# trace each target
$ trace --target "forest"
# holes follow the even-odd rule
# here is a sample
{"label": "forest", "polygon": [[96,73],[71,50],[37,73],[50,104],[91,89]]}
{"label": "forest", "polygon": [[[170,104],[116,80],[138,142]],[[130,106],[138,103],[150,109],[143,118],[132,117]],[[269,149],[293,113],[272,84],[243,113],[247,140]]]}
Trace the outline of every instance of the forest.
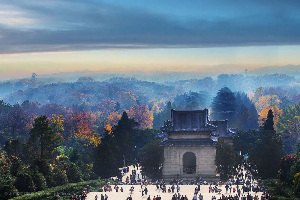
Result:
{"label": "forest", "polygon": [[[209,77],[201,79],[182,80],[178,81],[158,83],[123,77],[116,77],[101,81],[94,77],[80,77],[76,82],[51,82],[34,78],[5,81],[0,83],[0,199],[7,199],[13,197],[22,192],[34,192],[61,185],[120,175],[118,169],[124,165],[140,161],[147,152],[147,148],[157,145],[157,135],[166,120],[170,119],[171,109],[182,110],[196,110],[208,108],[210,120],[221,120],[228,119],[230,129],[236,132],[238,136],[235,142],[235,148],[245,154],[250,152],[255,160],[255,150],[259,138],[263,141],[263,133],[270,134],[274,132],[279,136],[284,152],[279,152],[280,158],[285,155],[297,155],[300,127],[300,80],[292,76],[283,74],[261,75],[256,76],[244,74],[221,74],[215,78]],[[278,161],[278,170],[285,171],[288,175],[281,173],[281,180],[287,180],[291,185],[298,168],[294,167],[294,174],[289,173],[290,168],[283,170]],[[268,128],[266,120],[272,115],[272,128]],[[299,166],[297,158],[288,156],[287,160],[294,159],[290,167],[295,163]],[[149,167],[158,170],[158,166]],[[274,177],[274,173],[265,177]]]}

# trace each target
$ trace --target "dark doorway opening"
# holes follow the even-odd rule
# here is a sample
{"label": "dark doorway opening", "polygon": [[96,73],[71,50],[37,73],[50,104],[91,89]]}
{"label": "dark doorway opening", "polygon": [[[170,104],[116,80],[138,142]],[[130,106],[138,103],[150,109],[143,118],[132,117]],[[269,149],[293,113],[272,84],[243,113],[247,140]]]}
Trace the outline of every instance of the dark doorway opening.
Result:
{"label": "dark doorway opening", "polygon": [[187,174],[192,174],[196,173],[196,158],[195,154],[191,152],[188,152],[183,155],[183,172]]}

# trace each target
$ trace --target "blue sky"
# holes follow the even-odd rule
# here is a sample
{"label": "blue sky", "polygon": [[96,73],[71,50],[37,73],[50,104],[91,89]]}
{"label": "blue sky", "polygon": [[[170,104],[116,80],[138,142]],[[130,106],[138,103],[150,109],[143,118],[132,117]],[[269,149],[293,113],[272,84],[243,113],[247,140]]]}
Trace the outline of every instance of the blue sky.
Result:
{"label": "blue sky", "polygon": [[[15,55],[25,54],[33,61],[42,57],[47,53],[58,55],[59,59],[54,61],[68,66],[68,59],[72,59],[70,55],[64,58],[65,52],[79,54],[82,58],[86,55],[109,54],[113,60],[120,59],[126,55],[133,58],[126,64],[140,62],[150,62],[143,53],[156,54],[155,50],[164,49],[162,57],[169,66],[173,66],[172,61],[174,52],[180,51],[188,58],[194,55],[208,56],[224,62],[223,64],[236,64],[234,60],[242,59],[245,66],[249,60],[256,59],[250,55],[254,53],[271,55],[278,63],[271,62],[268,64],[300,64],[296,57],[285,57],[277,52],[289,51],[292,49],[299,50],[300,34],[300,1],[286,1],[278,0],[266,1],[256,0],[248,1],[236,0],[159,0],[104,0],[100,1],[92,0],[81,1],[77,0],[53,0],[49,1],[31,0],[1,0],[0,5],[0,72],[13,73],[7,71],[7,65],[17,68],[22,66],[23,58]],[[268,65],[266,58],[262,58],[261,65],[258,61],[253,65],[257,66]],[[221,59],[220,52],[228,53],[228,61]],[[45,57],[40,64],[52,68]],[[137,50],[141,50],[138,57],[133,57]],[[209,59],[205,62],[198,62],[203,65],[209,65]],[[238,52],[242,50],[247,53],[243,56]],[[210,49],[208,54],[202,49]],[[13,63],[19,60],[18,67]],[[187,59],[186,66],[192,61]],[[30,70],[39,70],[36,66]],[[180,66],[184,68],[184,61]],[[83,61],[88,60],[88,55]],[[99,66],[102,60],[98,60]],[[236,57],[237,53],[241,57]],[[197,67],[197,62],[193,62]]]}

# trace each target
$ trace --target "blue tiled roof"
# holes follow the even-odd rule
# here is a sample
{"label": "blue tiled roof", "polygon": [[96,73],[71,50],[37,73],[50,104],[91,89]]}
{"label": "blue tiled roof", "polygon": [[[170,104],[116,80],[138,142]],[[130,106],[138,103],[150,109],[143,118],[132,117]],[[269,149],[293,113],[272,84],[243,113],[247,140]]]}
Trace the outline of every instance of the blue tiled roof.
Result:
{"label": "blue tiled roof", "polygon": [[211,145],[217,145],[217,142],[214,141],[209,138],[204,138],[202,139],[167,139],[161,142],[160,145],[165,146],[194,146]]}

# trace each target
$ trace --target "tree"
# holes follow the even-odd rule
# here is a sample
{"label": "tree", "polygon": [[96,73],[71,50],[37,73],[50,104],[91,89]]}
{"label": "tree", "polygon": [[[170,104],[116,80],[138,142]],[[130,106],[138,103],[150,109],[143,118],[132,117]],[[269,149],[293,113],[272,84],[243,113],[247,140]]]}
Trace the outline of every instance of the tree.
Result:
{"label": "tree", "polygon": [[218,170],[224,178],[231,174],[235,172],[235,167],[241,160],[238,156],[233,147],[233,146],[228,144],[223,141],[219,141],[218,145],[216,149],[216,160],[215,160],[217,167],[218,165]]}
{"label": "tree", "polygon": [[294,154],[296,150],[296,146],[299,141],[300,129],[300,103],[296,103],[294,107],[290,106],[286,108],[284,108],[282,113],[279,117],[279,119],[276,125],[278,133],[280,134],[283,140],[285,152],[288,154]]}
{"label": "tree", "polygon": [[143,129],[150,128],[150,130],[153,126],[153,113],[150,111],[149,110],[147,105],[139,105],[135,104],[134,106],[130,107],[130,109],[128,113],[129,118],[134,119],[138,124],[138,128]]}
{"label": "tree", "polygon": [[25,172],[22,172],[18,173],[16,178],[15,185],[16,189],[20,192],[34,192],[35,190],[35,186],[33,181],[30,175],[31,174],[29,174]]}
{"label": "tree", "polygon": [[146,175],[150,177],[152,177],[159,178],[161,174],[161,167],[164,160],[163,153],[163,147],[159,145],[160,141],[158,140],[153,140],[155,141],[150,141],[150,142],[146,144],[142,151],[142,153],[140,157],[141,158],[142,172]]}
{"label": "tree", "polygon": [[36,188],[36,191],[40,191],[46,189],[47,185],[46,180],[42,173],[39,172],[36,166],[35,168],[31,170],[31,176],[33,181]]}
{"label": "tree", "polygon": [[212,107],[211,118],[214,120],[221,120],[228,119],[230,125],[232,126],[235,122],[236,101],[236,99],[234,94],[228,87],[224,87],[219,90],[216,97],[215,96],[212,103]]}
{"label": "tree", "polygon": [[134,119],[130,119],[127,114],[126,112],[123,112],[122,116],[118,123],[114,128],[112,134],[111,132],[113,142],[115,142],[115,145],[110,145],[111,148],[113,153],[114,154],[119,166],[123,166],[123,155],[125,156],[127,160],[131,161],[135,160],[134,159],[135,152],[134,154],[135,148],[134,139],[136,135],[136,128],[138,124]]}
{"label": "tree", "polygon": [[268,112],[267,118],[264,124],[263,129],[267,131],[274,131],[274,122],[273,117],[274,119],[273,111],[270,109]]}
{"label": "tree", "polygon": [[273,118],[274,116],[272,110],[269,110],[266,122],[265,122],[263,127],[261,127],[260,132],[261,137],[257,140],[255,145],[250,152],[249,159],[253,161],[257,164],[258,170],[259,175],[263,178],[275,178],[277,175],[280,168],[280,160],[284,154],[283,145],[282,141],[280,137],[273,128]]}
{"label": "tree", "polygon": [[254,129],[251,129],[246,131],[244,130],[238,130],[237,135],[237,137],[234,137],[233,144],[234,147],[236,151],[241,151],[242,155],[249,153],[254,146],[256,142],[260,137],[260,133],[259,131]]}
{"label": "tree", "polygon": [[79,168],[76,164],[72,163],[69,163],[69,167],[68,165],[66,172],[68,178],[68,182],[71,183],[81,182],[82,180],[82,175]]}
{"label": "tree", "polygon": [[48,159],[52,157],[52,152],[58,145],[60,141],[60,137],[56,134],[54,132],[51,128],[48,121],[46,116],[42,116],[38,117],[34,120],[33,127],[30,132],[29,145],[30,143],[33,147],[34,145],[34,150],[38,152],[41,158],[45,158]]}
{"label": "tree", "polygon": [[[290,172],[291,174],[291,168],[297,160],[297,155],[286,155],[280,159],[280,163],[279,178],[282,181],[289,184],[292,184],[290,177],[291,177]],[[292,178],[294,175],[293,173]]]}
{"label": "tree", "polygon": [[[115,156],[112,151],[109,144],[106,142],[102,142],[99,146],[95,148],[95,159],[93,167],[93,171],[99,176],[102,178],[109,178],[115,176],[119,173],[118,167],[118,163]],[[111,136],[110,135],[106,137],[109,137],[111,140]],[[106,138],[106,139],[110,140],[107,138]]]}
{"label": "tree", "polygon": [[259,114],[259,124],[261,127],[264,123],[267,117],[268,113],[271,108],[272,111],[274,116],[273,121],[273,122],[275,126],[275,127],[274,127],[276,131],[276,127],[278,121],[279,121],[279,117],[282,113],[282,109],[281,111],[278,106],[275,106],[271,107],[267,107],[262,110]]}

